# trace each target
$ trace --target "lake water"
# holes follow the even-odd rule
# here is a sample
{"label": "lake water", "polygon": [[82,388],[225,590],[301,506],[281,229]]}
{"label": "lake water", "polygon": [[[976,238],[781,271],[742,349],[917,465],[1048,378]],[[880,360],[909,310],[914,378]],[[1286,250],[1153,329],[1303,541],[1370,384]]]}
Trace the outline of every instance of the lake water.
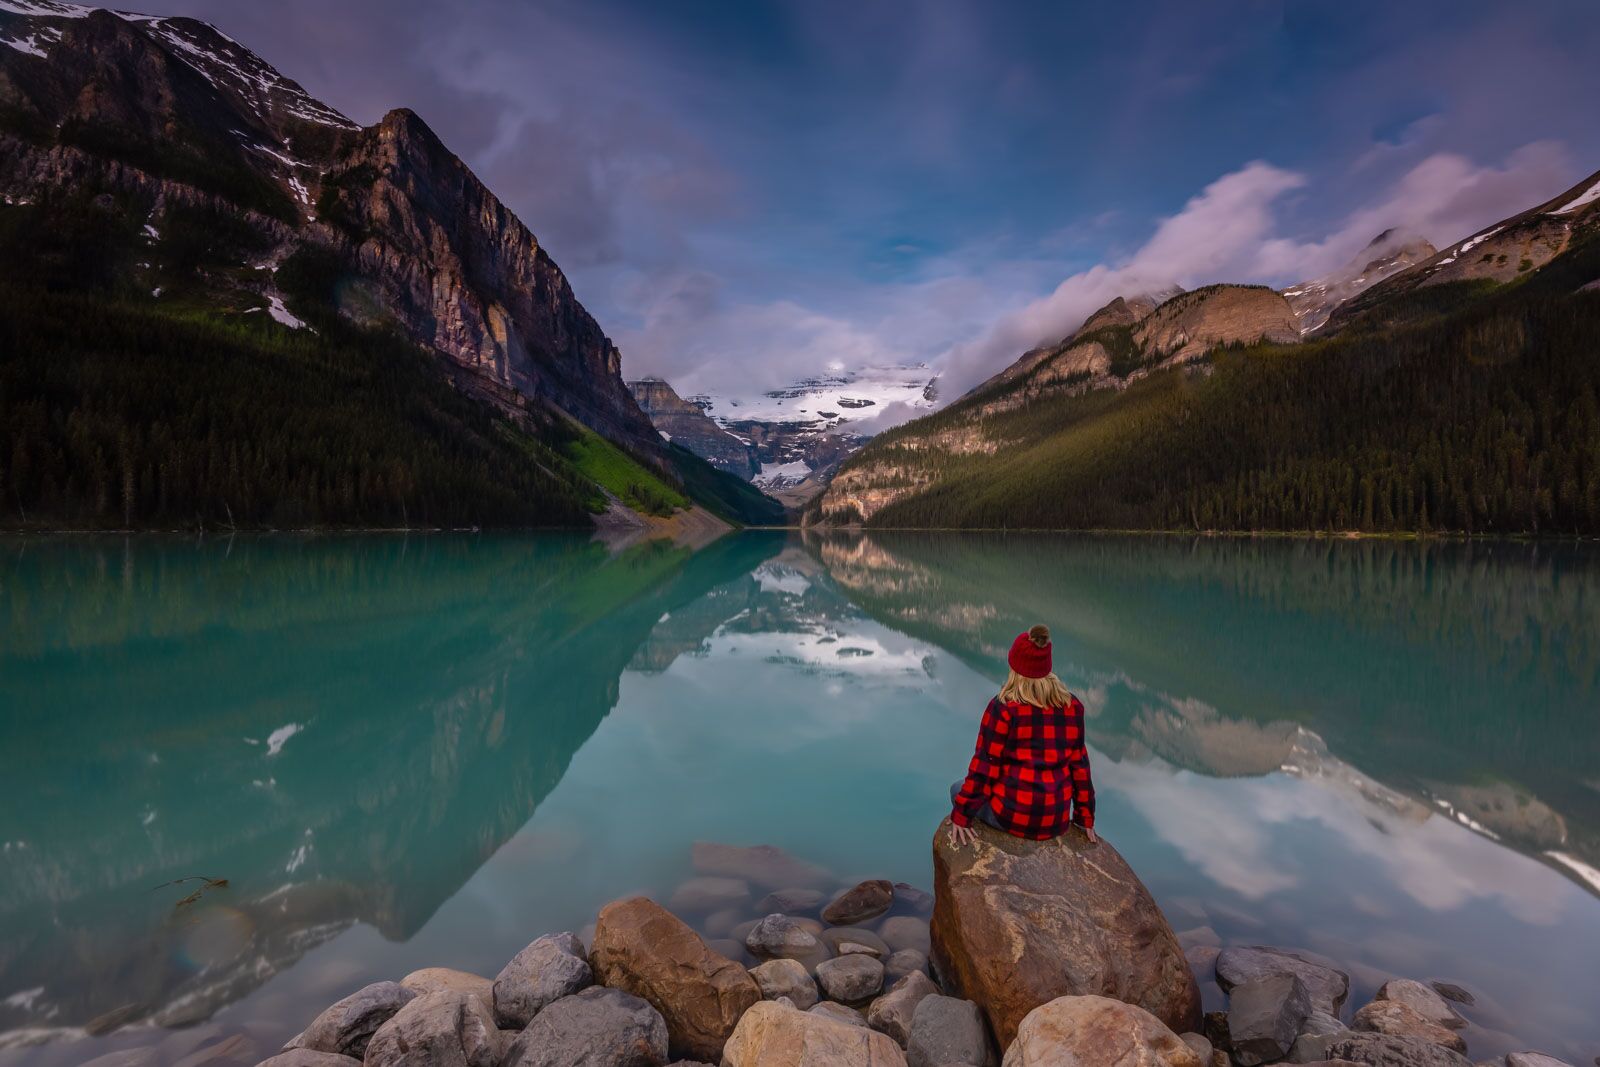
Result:
{"label": "lake water", "polygon": [[604,901],[643,890],[664,899],[689,875],[692,842],[774,843],[847,879],[876,876],[930,885],[930,842],[1015,632],[1038,620],[1054,629],[1057,670],[1087,704],[1102,831],[1142,875],[1180,932],[1210,926],[1225,942],[1294,945],[1332,956],[1353,973],[1352,1010],[1391,974],[1456,981],[1478,996],[1467,1035],[1473,1059],[1533,1045],[1587,1067],[1600,1042],[1600,551],[1564,546],[1026,536],[908,535],[829,539],[745,532],[694,552],[655,542],[620,552],[564,535],[0,541],[0,1064],[70,1065],[129,1046],[161,1044],[164,1062],[226,1035],[250,1064],[354,987],[438,964],[490,975],[536,934],[585,926]]}

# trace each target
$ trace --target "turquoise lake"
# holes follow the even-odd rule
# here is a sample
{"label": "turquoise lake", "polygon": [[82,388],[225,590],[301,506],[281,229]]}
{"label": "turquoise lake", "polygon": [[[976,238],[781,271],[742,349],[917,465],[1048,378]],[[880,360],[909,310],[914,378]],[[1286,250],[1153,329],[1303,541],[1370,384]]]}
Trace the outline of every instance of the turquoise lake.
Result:
{"label": "turquoise lake", "polygon": [[746,532],[694,552],[657,541],[619,551],[570,535],[0,540],[0,1064],[76,1065],[121,1048],[159,1045],[164,1063],[223,1037],[253,1064],[346,992],[429,965],[490,975],[537,934],[586,926],[604,901],[644,891],[664,900],[689,876],[692,842],[772,843],[847,880],[880,876],[930,887],[930,843],[1015,633],[1036,621],[1052,626],[1057,671],[1086,703],[1102,833],[1129,859],[1181,933],[1209,927],[1225,942],[1295,946],[1330,956],[1353,974],[1348,1016],[1389,976],[1446,979],[1472,990],[1470,1058],[1533,1047],[1585,1067],[1600,1053],[1600,549],[1559,545],[914,534],[839,537]]}

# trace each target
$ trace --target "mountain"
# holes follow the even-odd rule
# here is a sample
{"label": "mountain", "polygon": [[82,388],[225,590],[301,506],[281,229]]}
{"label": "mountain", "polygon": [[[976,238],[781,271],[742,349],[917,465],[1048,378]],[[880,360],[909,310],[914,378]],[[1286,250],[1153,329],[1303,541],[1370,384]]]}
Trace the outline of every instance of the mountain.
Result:
{"label": "mountain", "polygon": [[[588,524],[592,513],[619,505],[652,516],[696,506],[683,469],[697,462],[664,442],[621,379],[621,356],[534,235],[414,113],[399,108],[365,129],[308,94],[244,46],[201,21],[105,11],[46,0],[3,0],[0,12],[0,241],[8,284],[28,290],[11,310],[6,422],[33,428],[0,444],[0,466],[14,467],[11,521],[100,525],[225,524]],[[169,410],[156,381],[173,379],[198,395],[204,419]],[[91,388],[111,373],[131,392],[152,394],[143,408]],[[727,501],[748,497],[724,485],[705,502],[725,520],[749,520]],[[145,354],[138,366],[108,365],[111,350],[132,345]],[[183,344],[231,353],[214,365],[187,357]],[[57,425],[74,408],[86,424],[75,438]],[[86,316],[98,326],[91,337],[62,328]],[[46,389],[35,362],[46,362],[61,381]],[[716,486],[714,472],[693,470],[688,481]],[[42,403],[49,417],[31,423],[25,413]],[[185,469],[162,458],[176,447]]]}
{"label": "mountain", "polygon": [[884,432],[844,464],[804,518],[808,523],[905,527],[1245,530],[1595,534],[1600,531],[1600,321],[1600,182],[1599,174],[1559,197],[1405,268],[1423,247],[1385,234],[1367,262],[1396,272],[1331,309],[1327,325],[1302,339],[1303,315],[1320,313],[1313,300],[1297,309],[1282,295],[1261,287],[1213,286],[1176,296],[1138,318],[1127,300],[1108,305],[1062,345],[1032,352],[951,407]]}
{"label": "mountain", "polygon": [[635,399],[662,437],[686,448],[718,468],[748,480],[760,472],[761,466],[750,443],[725,430],[705,414],[701,406],[683,400],[666,381],[652,376],[627,383]]}
{"label": "mountain", "polygon": [[1301,335],[1310,334],[1322,327],[1336,308],[1380,282],[1436,255],[1438,251],[1426,240],[1392,228],[1378,235],[1349,263],[1335,272],[1282,290],[1297,318]]}

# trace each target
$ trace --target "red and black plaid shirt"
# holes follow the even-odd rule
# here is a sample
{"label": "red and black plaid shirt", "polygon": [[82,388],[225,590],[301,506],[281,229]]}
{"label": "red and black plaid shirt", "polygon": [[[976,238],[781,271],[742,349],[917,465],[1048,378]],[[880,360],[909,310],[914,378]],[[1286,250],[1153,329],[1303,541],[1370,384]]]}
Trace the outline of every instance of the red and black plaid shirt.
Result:
{"label": "red and black plaid shirt", "polygon": [[1075,696],[1067,706],[1041,709],[1021,702],[1001,702],[998,696],[991,701],[983,716],[970,769],[957,795],[951,817],[954,824],[966,827],[986,803],[1004,828],[1016,836],[1041,840],[1061,835],[1070,821],[1089,829],[1094,825],[1095,797],[1084,733],[1084,707]]}

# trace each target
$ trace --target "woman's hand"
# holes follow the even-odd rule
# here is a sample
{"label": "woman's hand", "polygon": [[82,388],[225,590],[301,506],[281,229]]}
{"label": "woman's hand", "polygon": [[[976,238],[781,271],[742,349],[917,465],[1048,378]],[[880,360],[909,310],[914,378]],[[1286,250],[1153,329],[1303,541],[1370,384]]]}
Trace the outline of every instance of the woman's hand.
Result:
{"label": "woman's hand", "polygon": [[1094,829],[1087,827],[1082,827],[1084,833],[1089,843],[1093,844],[1098,843],[1098,836]]}
{"label": "woman's hand", "polygon": [[971,828],[956,825],[952,822],[949,838],[950,845],[954,848],[959,848],[967,844],[977,845],[977,836]]}

